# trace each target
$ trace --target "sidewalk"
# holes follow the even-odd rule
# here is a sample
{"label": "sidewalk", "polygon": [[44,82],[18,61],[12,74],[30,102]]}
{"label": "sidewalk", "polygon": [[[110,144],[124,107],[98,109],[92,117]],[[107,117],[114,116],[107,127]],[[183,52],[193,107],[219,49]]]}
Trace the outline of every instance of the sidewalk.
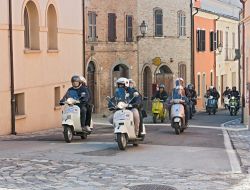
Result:
{"label": "sidewalk", "polygon": [[[247,127],[240,123],[240,119],[226,123],[223,127],[228,128],[227,130],[230,137],[232,143],[239,157],[241,164],[242,171],[246,174],[246,178],[243,180],[237,185],[230,189],[235,190],[249,190],[250,188],[250,131]],[[237,129],[235,130],[230,130],[232,129]]]}

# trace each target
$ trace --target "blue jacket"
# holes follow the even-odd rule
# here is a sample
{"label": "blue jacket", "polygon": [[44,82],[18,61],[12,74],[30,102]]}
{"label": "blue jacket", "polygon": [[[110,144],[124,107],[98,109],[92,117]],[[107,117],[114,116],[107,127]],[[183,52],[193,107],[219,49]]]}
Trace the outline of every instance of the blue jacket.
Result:
{"label": "blue jacket", "polygon": [[91,99],[90,92],[90,91],[87,86],[81,86],[80,88],[76,89],[72,87],[68,89],[68,90],[65,95],[62,99],[61,101],[66,101],[66,99],[71,97],[72,98],[77,99],[75,100],[80,100],[81,104],[85,104],[89,103]]}

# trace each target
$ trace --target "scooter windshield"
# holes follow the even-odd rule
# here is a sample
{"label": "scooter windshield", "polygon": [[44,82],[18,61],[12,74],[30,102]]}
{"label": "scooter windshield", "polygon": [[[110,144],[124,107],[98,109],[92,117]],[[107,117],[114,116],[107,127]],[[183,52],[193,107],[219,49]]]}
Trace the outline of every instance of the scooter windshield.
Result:
{"label": "scooter windshield", "polygon": [[76,100],[79,100],[79,98],[78,94],[76,90],[69,90],[67,93],[67,98],[72,98]]}

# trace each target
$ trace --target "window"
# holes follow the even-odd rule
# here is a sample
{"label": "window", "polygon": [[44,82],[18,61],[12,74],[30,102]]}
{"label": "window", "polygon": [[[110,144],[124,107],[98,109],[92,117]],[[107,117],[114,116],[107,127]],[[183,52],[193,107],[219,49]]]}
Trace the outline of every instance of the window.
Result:
{"label": "window", "polygon": [[89,12],[88,15],[88,37],[89,41],[96,41],[97,37],[96,24],[96,20],[97,14],[94,12]]}
{"label": "window", "polygon": [[133,17],[131,15],[127,15],[126,18],[126,41],[128,42],[132,42],[133,40]]}
{"label": "window", "polygon": [[223,31],[219,30],[217,30],[217,47],[218,49],[219,45],[223,46]]}
{"label": "window", "polygon": [[178,14],[178,36],[186,36],[186,17],[184,12],[183,11],[179,11]]}
{"label": "window", "polygon": [[235,33],[233,31],[232,36],[232,46],[233,50],[236,48],[235,43]]}
{"label": "window", "polygon": [[158,37],[162,37],[163,35],[163,14],[161,9],[158,9],[154,11],[155,23],[155,36]]}
{"label": "window", "polygon": [[117,38],[116,33],[116,18],[117,18],[115,13],[108,13],[108,41],[111,42],[115,42]]}
{"label": "window", "polygon": [[30,49],[30,34],[29,19],[29,15],[26,7],[25,6],[24,13],[24,29],[25,27],[24,32],[24,38],[25,48]]}
{"label": "window", "polygon": [[52,5],[50,5],[48,9],[47,15],[48,31],[48,49],[51,50],[57,50],[58,48],[58,44],[57,46],[58,42],[57,31],[58,31],[57,26],[57,17],[55,7]]}
{"label": "window", "polygon": [[216,32],[212,31],[210,33],[210,51],[216,51],[217,45],[217,36]]}
{"label": "window", "polygon": [[60,87],[55,87],[54,90],[54,103],[55,107],[57,107],[61,105],[59,103],[61,98],[60,97]]}
{"label": "window", "polygon": [[224,33],[226,34],[226,45],[225,49],[226,51],[225,60],[229,60],[229,54],[228,41],[228,32]]}
{"label": "window", "polygon": [[25,115],[25,98],[24,93],[17,93],[19,94],[15,94],[15,114],[16,116]]}
{"label": "window", "polygon": [[197,30],[197,51],[205,51],[205,46],[206,46],[205,42],[206,32],[205,30]]}
{"label": "window", "polygon": [[214,86],[213,83],[213,72],[211,70],[210,75],[210,85],[213,86]]}
{"label": "window", "polygon": [[198,93],[197,91],[198,95],[199,97],[201,94],[201,89],[200,91],[201,87],[201,79],[199,74],[198,76],[197,82],[198,84]]}
{"label": "window", "polygon": [[24,47],[27,49],[35,50],[39,50],[40,49],[39,46],[39,19],[37,7],[33,1],[28,1],[24,9]]}

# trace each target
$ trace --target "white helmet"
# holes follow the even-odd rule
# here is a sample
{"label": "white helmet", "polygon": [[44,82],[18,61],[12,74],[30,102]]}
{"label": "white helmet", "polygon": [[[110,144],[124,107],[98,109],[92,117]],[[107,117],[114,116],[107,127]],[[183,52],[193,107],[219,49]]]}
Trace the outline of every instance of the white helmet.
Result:
{"label": "white helmet", "polygon": [[82,84],[83,84],[87,85],[87,81],[83,76],[79,76],[80,79]]}
{"label": "white helmet", "polygon": [[129,80],[126,78],[122,77],[120,78],[115,82],[118,84],[123,84],[127,87],[129,87]]}
{"label": "white helmet", "polygon": [[215,87],[211,86],[209,88],[210,90],[214,90],[212,89]]}

